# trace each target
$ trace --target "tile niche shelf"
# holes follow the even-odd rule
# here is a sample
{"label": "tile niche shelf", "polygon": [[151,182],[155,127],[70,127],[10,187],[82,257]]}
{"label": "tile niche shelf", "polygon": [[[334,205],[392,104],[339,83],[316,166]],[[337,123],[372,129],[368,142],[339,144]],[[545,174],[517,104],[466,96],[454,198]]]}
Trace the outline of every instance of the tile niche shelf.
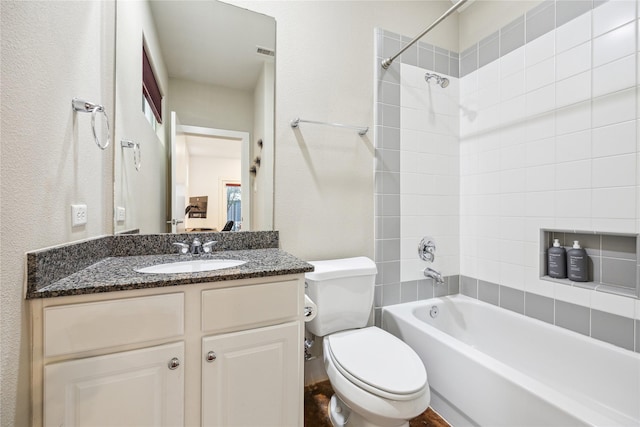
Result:
{"label": "tile niche shelf", "polygon": [[[541,229],[540,272],[541,279],[548,281],[630,297],[639,298],[640,261],[637,255],[640,253],[638,235],[634,234],[622,234],[580,231]],[[552,278],[547,275],[547,251],[552,246],[554,239],[559,239],[560,243],[567,251],[571,249],[575,240],[579,241],[582,248],[586,250],[588,257],[588,282],[574,282],[570,280]]]}

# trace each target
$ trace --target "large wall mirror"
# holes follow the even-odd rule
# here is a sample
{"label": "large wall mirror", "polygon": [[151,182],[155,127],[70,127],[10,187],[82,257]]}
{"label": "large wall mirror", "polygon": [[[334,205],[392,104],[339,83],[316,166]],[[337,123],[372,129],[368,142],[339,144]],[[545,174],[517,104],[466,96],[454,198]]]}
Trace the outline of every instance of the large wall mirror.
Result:
{"label": "large wall mirror", "polygon": [[116,233],[138,230],[142,233],[197,231],[221,231],[226,226],[232,230],[273,230],[273,204],[275,57],[276,23],[272,17],[214,0],[117,1],[115,150],[114,179],[114,229]]}

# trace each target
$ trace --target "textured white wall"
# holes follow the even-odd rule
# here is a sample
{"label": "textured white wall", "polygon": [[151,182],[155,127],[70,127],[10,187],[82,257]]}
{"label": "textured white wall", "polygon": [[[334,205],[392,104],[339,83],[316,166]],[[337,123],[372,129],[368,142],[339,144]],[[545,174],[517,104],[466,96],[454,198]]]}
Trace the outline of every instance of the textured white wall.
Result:
{"label": "textured white wall", "polygon": [[[70,99],[77,97],[104,105],[110,120],[114,118],[113,97],[115,2],[106,1],[98,2],[1,1],[0,5],[1,53],[1,153],[0,182],[1,242],[0,257],[1,273],[0,306],[1,310],[0,419],[2,427],[29,425],[29,347],[28,312],[23,289],[25,278],[25,252],[112,232],[112,149],[100,150],[93,141],[89,114],[72,112]],[[86,203],[88,207],[88,224],[83,227],[71,228],[71,203]]]}
{"label": "textured white wall", "polygon": [[[374,28],[379,27],[405,34],[417,34],[438,17],[452,4],[447,1],[357,1],[328,2],[324,1],[231,1],[231,3],[273,16],[277,21],[276,100],[276,155],[274,228],[280,231],[281,247],[306,260],[363,255],[373,257],[373,129],[364,138],[350,130],[307,124],[294,131],[289,122],[297,116],[306,119],[369,126],[373,123]],[[424,39],[450,50],[458,50],[457,17],[451,17]]]}

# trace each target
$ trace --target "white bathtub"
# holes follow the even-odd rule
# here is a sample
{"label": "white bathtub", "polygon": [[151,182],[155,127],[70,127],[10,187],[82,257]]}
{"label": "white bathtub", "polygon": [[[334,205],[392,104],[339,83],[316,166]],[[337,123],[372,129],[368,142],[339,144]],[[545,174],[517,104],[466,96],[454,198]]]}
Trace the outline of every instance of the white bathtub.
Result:
{"label": "white bathtub", "polygon": [[[383,328],[404,340],[417,352],[425,364],[432,393],[432,407],[454,426],[476,425],[485,427],[558,426],[640,426],[640,354],[636,353],[461,295],[457,295],[383,307]],[[439,313],[434,319],[430,315],[430,308],[437,306]]]}

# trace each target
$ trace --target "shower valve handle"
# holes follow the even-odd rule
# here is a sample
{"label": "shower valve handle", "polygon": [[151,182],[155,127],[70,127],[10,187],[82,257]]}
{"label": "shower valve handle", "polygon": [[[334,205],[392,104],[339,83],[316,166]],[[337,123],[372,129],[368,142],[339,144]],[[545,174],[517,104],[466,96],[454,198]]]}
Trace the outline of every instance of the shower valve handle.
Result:
{"label": "shower valve handle", "polygon": [[434,239],[431,237],[423,237],[420,242],[418,246],[418,254],[421,259],[428,262],[433,262],[435,258],[435,254],[436,248]]}

